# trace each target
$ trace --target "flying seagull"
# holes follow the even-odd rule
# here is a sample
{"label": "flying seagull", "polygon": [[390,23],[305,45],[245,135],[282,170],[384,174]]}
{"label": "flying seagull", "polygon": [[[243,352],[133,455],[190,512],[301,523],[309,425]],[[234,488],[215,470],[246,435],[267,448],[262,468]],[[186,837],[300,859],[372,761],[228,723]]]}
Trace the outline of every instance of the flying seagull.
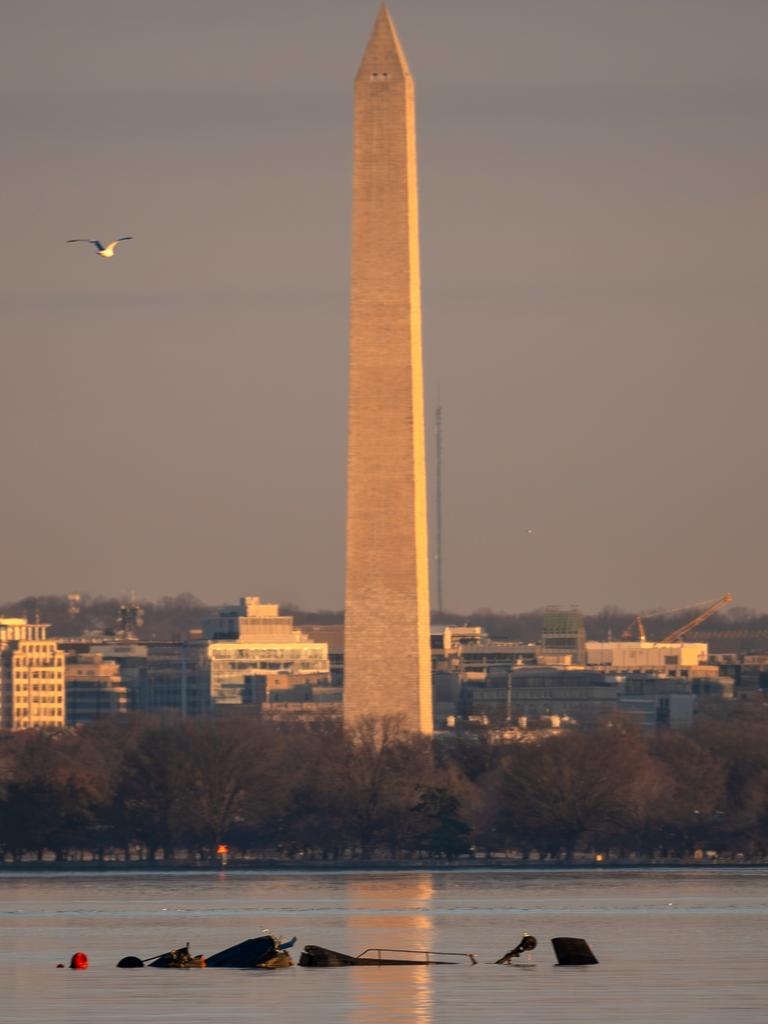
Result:
{"label": "flying seagull", "polygon": [[119,241],[129,240],[134,236],[122,236],[117,239],[110,242],[108,245],[104,246],[101,241],[93,239],[73,239],[67,240],[68,243],[75,242],[87,242],[93,245],[97,251],[97,255],[106,258],[112,258],[115,254],[115,248]]}

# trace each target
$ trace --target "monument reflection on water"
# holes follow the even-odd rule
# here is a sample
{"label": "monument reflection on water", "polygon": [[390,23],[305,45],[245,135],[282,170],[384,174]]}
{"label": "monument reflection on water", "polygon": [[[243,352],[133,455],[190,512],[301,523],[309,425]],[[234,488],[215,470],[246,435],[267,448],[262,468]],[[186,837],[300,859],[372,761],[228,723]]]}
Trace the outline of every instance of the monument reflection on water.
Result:
{"label": "monument reflection on water", "polygon": [[[381,948],[432,949],[434,938],[429,908],[434,892],[431,875],[399,874],[389,877],[378,876],[368,879],[350,878],[347,884],[347,930],[351,946],[343,951],[358,954],[367,946]],[[351,968],[347,970],[350,997],[348,1021],[352,1024],[367,1024],[372,1021],[391,1020],[406,1020],[425,1023],[432,1020],[432,968],[421,966],[395,968],[396,975],[391,974],[392,968]],[[350,948],[361,941],[361,948]]]}

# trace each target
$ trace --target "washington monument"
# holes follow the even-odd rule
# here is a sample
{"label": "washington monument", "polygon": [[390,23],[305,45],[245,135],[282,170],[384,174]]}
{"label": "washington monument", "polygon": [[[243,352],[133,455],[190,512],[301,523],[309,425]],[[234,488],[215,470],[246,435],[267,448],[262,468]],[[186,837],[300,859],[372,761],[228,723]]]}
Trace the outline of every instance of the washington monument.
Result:
{"label": "washington monument", "polygon": [[409,731],[432,732],[427,525],[415,117],[413,80],[388,10],[382,5],[355,81],[355,123],[351,278],[344,712],[345,722],[352,723],[363,716],[399,715]]}

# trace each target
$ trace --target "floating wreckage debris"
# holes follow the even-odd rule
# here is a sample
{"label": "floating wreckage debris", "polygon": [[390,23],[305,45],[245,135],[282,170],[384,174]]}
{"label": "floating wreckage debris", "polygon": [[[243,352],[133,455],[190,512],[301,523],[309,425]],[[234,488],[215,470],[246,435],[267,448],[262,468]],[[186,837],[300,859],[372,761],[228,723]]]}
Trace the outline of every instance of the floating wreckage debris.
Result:
{"label": "floating wreckage debris", "polygon": [[287,950],[294,945],[296,938],[281,942],[278,938],[269,933],[259,937],[246,940],[206,958],[208,968],[274,969],[293,966],[293,961]]}
{"label": "floating wreckage debris", "polygon": [[[246,940],[209,956],[191,954],[189,945],[143,959],[133,956],[123,957],[116,965],[121,968],[137,968],[146,966],[182,969],[199,968],[224,968],[269,970],[293,966],[293,960],[288,952],[297,939],[283,940],[268,932],[260,936]],[[306,945],[300,955],[299,967],[385,966],[454,966],[479,963],[477,954],[469,952],[453,952],[417,949],[370,947],[355,956],[316,945]],[[575,966],[594,965],[599,963],[585,939],[572,937],[556,937],[551,940],[557,960],[557,966]],[[537,939],[528,933],[524,933],[519,943],[493,963],[497,965],[507,965],[538,948]]]}
{"label": "floating wreckage debris", "polygon": [[594,965],[599,963],[585,939],[569,937],[556,937],[551,939],[558,966],[575,966]]}
{"label": "floating wreckage debris", "polygon": [[[378,966],[399,965],[455,965],[461,963],[461,960],[443,960],[434,958],[441,957],[467,958],[471,964],[477,963],[476,955],[472,953],[432,951],[418,949],[401,949],[378,947],[372,947],[355,956],[339,952],[315,945],[307,945],[302,952],[299,961],[299,966],[308,967],[334,967],[368,965]],[[383,954],[411,954],[410,958],[384,956]],[[415,959],[416,955],[422,959]]]}
{"label": "floating wreckage debris", "polygon": [[[369,948],[355,956],[339,952],[315,945],[306,945],[299,959],[299,966],[310,967],[434,965],[457,965],[468,962],[473,965],[479,963],[476,953],[462,952],[430,951],[417,949]],[[506,964],[537,947],[537,941],[534,936],[524,933],[520,943],[494,963]],[[403,956],[391,956],[388,954],[410,954],[407,958]],[[449,960],[441,959],[445,957],[454,958]]]}
{"label": "floating wreckage debris", "polygon": [[537,941],[535,937],[524,931],[521,941],[512,949],[502,957],[495,961],[495,965],[502,965],[509,964],[512,960],[520,957],[524,953],[532,952],[537,946]]}
{"label": "floating wreckage debris", "polygon": [[125,956],[115,965],[120,968],[131,969],[138,968],[142,968],[145,966],[145,962],[139,958],[134,956]]}
{"label": "floating wreckage debris", "polygon": [[[371,947],[356,956],[339,952],[315,945],[306,945],[300,957],[298,966],[311,967],[374,966],[455,965],[468,962],[473,965],[478,963],[477,954],[467,953]],[[559,965],[568,966],[597,964],[599,962],[584,939],[569,937],[559,937],[551,939]],[[537,948],[537,938],[524,932],[520,942],[502,957],[495,961],[494,965],[506,965]],[[390,954],[409,954],[408,958]]]}
{"label": "floating wreckage debris", "polygon": [[270,933],[249,939],[205,958],[202,954],[194,956],[190,953],[190,945],[169,951],[165,953],[143,959],[133,956],[123,957],[116,965],[120,968],[136,968],[148,965],[152,967],[185,969],[200,968],[271,969],[293,966],[293,961],[287,951],[295,943],[296,939],[282,941]]}
{"label": "floating wreckage debris", "polygon": [[206,968],[206,961],[202,954],[192,956],[188,942],[186,946],[178,949],[171,950],[157,958],[152,959],[149,963],[149,967],[162,968],[188,969],[195,968]]}
{"label": "floating wreckage debris", "polygon": [[177,948],[164,953],[143,959],[133,956],[125,956],[118,962],[117,967],[122,968],[140,968],[148,964],[152,967],[185,969],[196,968],[206,968],[206,962],[202,955],[193,956],[190,952],[190,943],[183,947]]}

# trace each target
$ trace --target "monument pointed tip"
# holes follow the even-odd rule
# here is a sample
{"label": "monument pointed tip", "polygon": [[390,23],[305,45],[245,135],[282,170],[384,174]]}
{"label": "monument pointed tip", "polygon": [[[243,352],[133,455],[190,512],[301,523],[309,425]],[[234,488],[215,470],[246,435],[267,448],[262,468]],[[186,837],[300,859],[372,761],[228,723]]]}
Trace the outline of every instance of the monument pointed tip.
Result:
{"label": "monument pointed tip", "polygon": [[358,75],[364,74],[398,74],[408,76],[410,72],[394,23],[386,3],[381,3],[363,58]]}

